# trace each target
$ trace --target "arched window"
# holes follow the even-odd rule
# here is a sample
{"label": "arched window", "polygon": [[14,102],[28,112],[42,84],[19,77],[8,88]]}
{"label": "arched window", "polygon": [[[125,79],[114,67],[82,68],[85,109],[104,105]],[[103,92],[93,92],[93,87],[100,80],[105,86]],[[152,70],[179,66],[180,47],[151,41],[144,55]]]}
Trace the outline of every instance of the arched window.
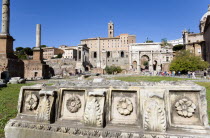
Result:
{"label": "arched window", "polygon": [[110,26],[110,29],[112,29],[112,26]]}
{"label": "arched window", "polygon": [[125,52],[121,51],[121,55],[122,59],[124,57],[124,53]]}
{"label": "arched window", "polygon": [[95,57],[93,58],[97,58],[97,52],[94,52],[93,56]]}
{"label": "arched window", "polygon": [[107,53],[107,58],[111,57],[111,54],[109,50]]}

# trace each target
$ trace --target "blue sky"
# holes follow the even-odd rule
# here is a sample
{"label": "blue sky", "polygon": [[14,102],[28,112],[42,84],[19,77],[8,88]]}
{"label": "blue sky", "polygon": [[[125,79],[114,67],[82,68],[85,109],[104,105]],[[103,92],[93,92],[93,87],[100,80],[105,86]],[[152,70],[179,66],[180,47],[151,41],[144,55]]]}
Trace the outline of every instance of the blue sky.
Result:
{"label": "blue sky", "polygon": [[169,40],[180,38],[182,30],[189,29],[194,32],[199,32],[198,27],[200,18],[207,11],[210,0],[58,0],[11,0],[11,22],[10,33],[16,40],[13,47],[23,46],[22,47],[35,47],[35,34],[36,24],[42,24],[42,44],[58,47],[60,45],[67,45],[71,46],[78,45],[81,39],[96,37],[107,37],[107,24],[110,20],[114,22],[115,26],[115,36],[124,33],[135,34],[137,37],[137,42],[144,42],[148,36],[152,41],[159,41],[163,38],[167,38]]}

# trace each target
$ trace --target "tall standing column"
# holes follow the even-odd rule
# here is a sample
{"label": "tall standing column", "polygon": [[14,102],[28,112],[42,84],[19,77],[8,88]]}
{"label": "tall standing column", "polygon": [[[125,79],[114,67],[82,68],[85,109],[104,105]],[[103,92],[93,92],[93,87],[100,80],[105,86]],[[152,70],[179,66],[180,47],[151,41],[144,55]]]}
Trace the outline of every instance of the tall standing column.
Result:
{"label": "tall standing column", "polygon": [[40,47],[41,45],[41,24],[37,24],[36,27],[36,47]]}
{"label": "tall standing column", "polygon": [[2,29],[1,27],[2,31],[1,34],[7,35],[11,35],[9,34],[10,22],[10,0],[2,0]]}

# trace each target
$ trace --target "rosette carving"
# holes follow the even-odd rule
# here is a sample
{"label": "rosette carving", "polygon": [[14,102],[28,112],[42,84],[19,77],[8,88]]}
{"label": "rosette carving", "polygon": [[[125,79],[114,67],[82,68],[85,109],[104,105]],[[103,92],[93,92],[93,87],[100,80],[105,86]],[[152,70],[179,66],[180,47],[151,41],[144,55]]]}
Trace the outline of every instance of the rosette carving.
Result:
{"label": "rosette carving", "polygon": [[186,99],[188,98],[184,98],[176,102],[175,107],[177,111],[177,113],[178,115],[186,118],[187,116],[188,118],[192,117],[196,109],[196,105],[190,100]]}
{"label": "rosette carving", "polygon": [[27,96],[25,105],[28,110],[33,110],[37,107],[38,103],[38,99],[36,95],[35,94],[31,94]]}
{"label": "rosette carving", "polygon": [[126,98],[122,98],[118,101],[117,108],[118,112],[122,115],[126,116],[131,114],[133,110],[133,105],[130,99]]}
{"label": "rosette carving", "polygon": [[66,106],[69,112],[74,113],[78,112],[78,111],[81,107],[81,102],[78,96],[72,96],[74,97],[70,97],[67,101]]}

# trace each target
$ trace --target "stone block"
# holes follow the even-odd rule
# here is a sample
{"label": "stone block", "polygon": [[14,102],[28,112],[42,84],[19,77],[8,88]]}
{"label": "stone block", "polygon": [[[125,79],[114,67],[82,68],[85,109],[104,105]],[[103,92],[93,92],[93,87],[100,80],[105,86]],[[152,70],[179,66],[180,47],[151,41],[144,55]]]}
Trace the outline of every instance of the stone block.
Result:
{"label": "stone block", "polygon": [[155,138],[210,138],[210,128],[208,122],[206,94],[205,88],[193,83],[185,81],[186,82],[137,82],[133,83],[129,82],[104,80],[100,83],[96,83],[91,80],[82,81],[78,80],[72,81],[65,81],[62,83],[58,80],[55,81],[55,86],[43,86],[41,85],[22,87],[19,95],[18,106],[18,112],[17,117],[9,121],[5,128],[5,134],[6,138],[54,138],[58,137],[67,138],[81,138],[79,137],[93,138]]}

